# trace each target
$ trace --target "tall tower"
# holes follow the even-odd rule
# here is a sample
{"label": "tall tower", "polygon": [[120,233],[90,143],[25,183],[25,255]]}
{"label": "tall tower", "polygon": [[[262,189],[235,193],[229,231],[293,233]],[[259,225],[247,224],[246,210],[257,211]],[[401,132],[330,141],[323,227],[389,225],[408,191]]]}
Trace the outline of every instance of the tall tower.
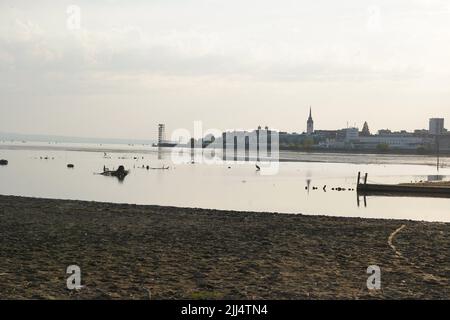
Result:
{"label": "tall tower", "polygon": [[307,134],[313,134],[314,132],[314,122],[312,118],[312,110],[310,106],[310,111],[308,120],[307,121]]}
{"label": "tall tower", "polygon": [[158,145],[161,146],[161,144],[165,142],[165,125],[163,124],[159,124],[158,127]]}

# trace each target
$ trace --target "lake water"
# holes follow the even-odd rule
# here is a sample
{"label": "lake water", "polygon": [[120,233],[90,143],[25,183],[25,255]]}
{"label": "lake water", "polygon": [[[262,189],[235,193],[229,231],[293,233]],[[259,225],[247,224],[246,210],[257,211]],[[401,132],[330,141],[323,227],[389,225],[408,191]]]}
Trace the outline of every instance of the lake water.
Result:
{"label": "lake water", "polygon": [[[207,157],[198,151],[194,165],[188,157],[180,163],[173,163],[171,148],[158,152],[157,148],[142,145],[136,146],[23,143],[0,143],[0,159],[8,159],[9,165],[0,167],[0,194],[62,199],[88,200],[107,202],[209,208],[232,210],[257,211],[372,218],[387,218],[450,222],[450,199],[371,196],[360,200],[359,207],[356,191],[331,191],[333,187],[356,189],[356,178],[358,171],[369,173],[369,183],[394,183],[435,180],[450,180],[450,158],[441,159],[442,167],[437,171],[435,157],[419,156],[331,154],[285,152],[280,154],[280,158],[291,161],[279,163],[277,174],[267,175],[264,168],[256,172],[255,162],[204,163],[213,156],[206,151]],[[104,166],[113,169],[123,164],[131,173],[121,182],[114,178],[94,174],[102,171]],[[169,166],[168,170],[143,170],[142,165],[157,168]],[[75,169],[67,169],[67,163],[75,164]],[[327,192],[323,191],[323,185],[327,185]],[[304,189],[309,184],[309,190]]]}

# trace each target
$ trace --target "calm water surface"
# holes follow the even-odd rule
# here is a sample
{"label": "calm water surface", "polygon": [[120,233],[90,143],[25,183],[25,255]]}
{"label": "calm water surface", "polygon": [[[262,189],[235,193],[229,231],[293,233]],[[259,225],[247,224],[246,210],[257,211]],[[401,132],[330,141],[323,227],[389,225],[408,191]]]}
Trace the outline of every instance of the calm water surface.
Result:
{"label": "calm water surface", "polygon": [[[442,158],[442,167],[438,172],[435,158],[418,156],[309,154],[289,152],[282,153],[281,157],[296,162],[280,162],[277,175],[268,175],[255,171],[255,162],[243,163],[227,163],[205,164],[199,153],[194,164],[190,163],[189,156],[181,163],[173,163],[170,149],[160,152],[149,146],[111,146],[67,144],[63,145],[5,143],[0,145],[0,158],[9,160],[9,166],[0,166],[0,194],[65,199],[88,200],[108,202],[178,206],[250,211],[262,211],[355,217],[388,218],[450,222],[450,199],[391,197],[366,197],[366,207],[361,196],[359,207],[356,191],[332,191],[331,187],[356,188],[356,176],[358,171],[369,173],[369,182],[388,183],[435,180],[450,180],[449,158]],[[104,165],[112,170],[122,164],[131,171],[122,183],[114,178],[94,174],[102,171]],[[153,167],[171,166],[169,170],[144,170],[141,165]],[[67,163],[74,163],[75,169],[67,169]],[[321,189],[327,184],[327,192]],[[309,183],[310,191],[304,189]],[[319,190],[312,190],[314,186]]]}

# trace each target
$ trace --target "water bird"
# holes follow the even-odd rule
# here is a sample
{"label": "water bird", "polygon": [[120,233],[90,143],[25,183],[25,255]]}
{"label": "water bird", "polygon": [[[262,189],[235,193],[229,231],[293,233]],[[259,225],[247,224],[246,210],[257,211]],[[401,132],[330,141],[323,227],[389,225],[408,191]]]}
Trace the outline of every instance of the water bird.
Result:
{"label": "water bird", "polygon": [[262,169],[256,164],[255,164],[257,171],[260,171]]}
{"label": "water bird", "polygon": [[74,168],[74,164],[67,164],[67,168]]}
{"label": "water bird", "polygon": [[8,165],[8,161],[4,159],[0,160],[0,165]]}

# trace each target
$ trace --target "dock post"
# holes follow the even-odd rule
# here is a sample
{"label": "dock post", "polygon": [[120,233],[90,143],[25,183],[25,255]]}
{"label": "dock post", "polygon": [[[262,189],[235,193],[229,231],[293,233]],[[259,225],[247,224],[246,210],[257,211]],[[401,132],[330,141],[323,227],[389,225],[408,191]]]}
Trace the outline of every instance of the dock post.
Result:
{"label": "dock post", "polygon": [[357,186],[359,186],[360,182],[360,178],[361,172],[358,172],[357,182]]}
{"label": "dock post", "polygon": [[365,173],[364,183],[366,186],[367,183],[368,173]]}
{"label": "dock post", "polygon": [[222,155],[223,161],[227,160],[227,156],[226,149],[227,143],[226,139],[227,135],[226,132],[223,132],[222,135]]}
{"label": "dock post", "polygon": [[236,136],[234,136],[234,161],[237,161],[237,147],[238,143],[237,141],[238,137]]}
{"label": "dock post", "polygon": [[249,148],[250,144],[249,141],[249,137],[247,134],[245,137],[245,161],[248,162],[249,160]]}
{"label": "dock post", "polygon": [[440,150],[439,139],[439,135],[437,135],[436,137],[436,141],[437,157],[437,170],[439,173],[440,161]]}
{"label": "dock post", "polygon": [[194,163],[195,161],[195,150],[194,152],[195,144],[195,139],[193,138],[191,138],[190,143],[190,151],[191,159],[191,163]]}
{"label": "dock post", "polygon": [[256,145],[257,143],[257,162],[261,161],[260,160],[259,153],[260,155],[260,129],[259,127],[256,131],[257,140]]}

